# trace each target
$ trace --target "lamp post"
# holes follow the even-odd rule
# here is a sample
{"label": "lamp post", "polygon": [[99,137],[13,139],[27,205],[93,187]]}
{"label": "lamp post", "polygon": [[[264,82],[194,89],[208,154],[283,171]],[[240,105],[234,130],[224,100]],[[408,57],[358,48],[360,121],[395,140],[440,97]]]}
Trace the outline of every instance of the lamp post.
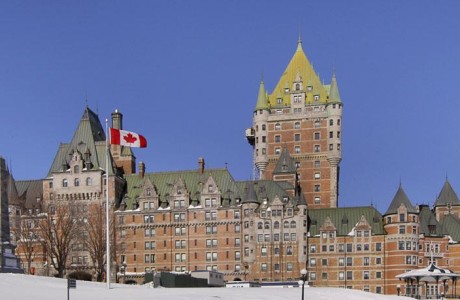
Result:
{"label": "lamp post", "polygon": [[400,296],[401,286],[399,283],[396,287],[397,289],[397,295]]}
{"label": "lamp post", "polygon": [[126,273],[126,266],[127,268],[126,262],[123,262],[120,268],[121,270],[121,271],[123,278],[123,282],[125,285],[126,281],[125,275]]}
{"label": "lamp post", "polygon": [[301,270],[300,273],[301,275],[299,284],[301,281],[302,285],[302,293],[301,300],[304,300],[304,289],[305,283],[307,279],[307,271],[305,268]]}

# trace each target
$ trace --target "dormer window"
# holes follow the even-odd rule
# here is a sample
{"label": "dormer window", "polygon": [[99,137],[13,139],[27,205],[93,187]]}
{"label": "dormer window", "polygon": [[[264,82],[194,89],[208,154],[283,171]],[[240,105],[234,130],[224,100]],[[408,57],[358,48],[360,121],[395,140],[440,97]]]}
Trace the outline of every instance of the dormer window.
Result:
{"label": "dormer window", "polygon": [[289,88],[285,88],[285,93],[289,93]]}
{"label": "dormer window", "polygon": [[208,191],[209,193],[213,193],[214,192],[214,188],[213,185],[208,185]]}
{"label": "dormer window", "polygon": [[312,86],[308,86],[307,89],[309,92],[313,90],[313,87]]}
{"label": "dormer window", "polygon": [[295,86],[296,91],[300,90],[300,85],[298,82]]}
{"label": "dormer window", "polygon": [[79,173],[80,169],[79,171],[79,166],[77,165],[75,166],[74,167],[74,172],[75,174]]}
{"label": "dormer window", "polygon": [[319,101],[320,97],[319,95],[314,95],[314,101]]}
{"label": "dormer window", "polygon": [[283,99],[281,98],[277,98],[277,104],[282,104],[283,103]]}

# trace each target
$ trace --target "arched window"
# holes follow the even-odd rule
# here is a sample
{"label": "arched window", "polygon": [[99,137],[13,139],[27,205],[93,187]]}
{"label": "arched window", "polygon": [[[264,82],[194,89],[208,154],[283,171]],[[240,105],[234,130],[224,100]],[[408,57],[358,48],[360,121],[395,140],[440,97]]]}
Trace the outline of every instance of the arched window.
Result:
{"label": "arched window", "polygon": [[68,187],[68,180],[67,179],[63,179],[62,182],[62,186],[64,187]]}
{"label": "arched window", "polygon": [[300,129],[300,122],[295,122],[294,127],[296,129]]}
{"label": "arched window", "polygon": [[292,228],[296,228],[296,222],[295,221],[291,221],[290,226]]}
{"label": "arched window", "polygon": [[280,123],[276,123],[275,126],[275,130],[281,130],[281,124]]}
{"label": "arched window", "polygon": [[86,179],[86,184],[87,186],[91,186],[92,184],[92,178],[88,177]]}
{"label": "arched window", "polygon": [[289,222],[288,221],[284,221],[283,226],[285,228],[289,228]]}
{"label": "arched window", "polygon": [[74,181],[74,186],[78,187],[80,184],[79,178],[75,178]]}
{"label": "arched window", "polygon": [[298,82],[295,86],[295,88],[296,90],[300,90],[300,85]]}
{"label": "arched window", "polygon": [[79,173],[79,167],[80,166],[76,165],[74,167],[74,173]]}
{"label": "arched window", "polygon": [[258,222],[258,229],[263,229],[263,225],[262,222]]}
{"label": "arched window", "polygon": [[275,221],[274,224],[274,229],[279,229],[280,225],[278,221]]}
{"label": "arched window", "polygon": [[270,224],[267,220],[264,224],[264,228],[267,229],[271,228],[270,227]]}

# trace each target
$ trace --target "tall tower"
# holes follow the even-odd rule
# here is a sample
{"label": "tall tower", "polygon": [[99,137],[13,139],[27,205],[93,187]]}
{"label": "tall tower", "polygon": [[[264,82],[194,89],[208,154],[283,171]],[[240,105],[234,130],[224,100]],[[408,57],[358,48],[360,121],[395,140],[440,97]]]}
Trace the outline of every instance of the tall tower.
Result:
{"label": "tall tower", "polygon": [[10,181],[11,177],[7,168],[5,162],[4,158],[0,156],[0,273],[23,273],[23,271],[20,267],[18,258],[14,255],[15,247],[11,244],[10,235],[10,230],[8,206],[9,199],[8,198],[8,184],[15,183],[12,181]]}
{"label": "tall tower", "polygon": [[254,148],[254,162],[260,179],[277,179],[273,177],[277,162],[285,147],[295,163],[301,190],[310,208],[332,208],[338,206],[339,165],[341,160],[341,139],[342,105],[335,73],[329,85],[322,84],[318,76],[304,53],[301,40],[299,39],[296,51],[271,94],[267,93],[263,80],[260,84],[256,106],[253,115],[253,127],[246,130],[248,141]]}

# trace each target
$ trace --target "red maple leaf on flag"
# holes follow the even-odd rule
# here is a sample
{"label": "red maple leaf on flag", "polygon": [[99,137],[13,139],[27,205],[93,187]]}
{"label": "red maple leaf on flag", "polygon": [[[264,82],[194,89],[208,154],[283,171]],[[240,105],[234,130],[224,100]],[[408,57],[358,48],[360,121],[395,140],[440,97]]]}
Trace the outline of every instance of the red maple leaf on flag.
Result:
{"label": "red maple leaf on flag", "polygon": [[136,142],[137,138],[130,133],[126,134],[128,135],[123,136],[123,139],[128,143],[132,143]]}

